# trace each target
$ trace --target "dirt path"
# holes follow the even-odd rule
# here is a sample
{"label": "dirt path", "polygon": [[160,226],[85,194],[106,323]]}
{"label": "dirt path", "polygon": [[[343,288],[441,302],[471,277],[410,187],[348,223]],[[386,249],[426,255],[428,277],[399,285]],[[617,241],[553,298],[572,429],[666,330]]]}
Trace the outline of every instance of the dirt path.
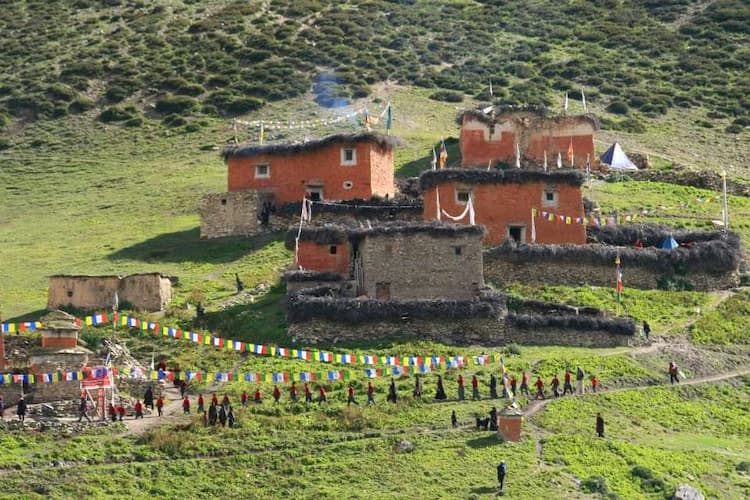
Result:
{"label": "dirt path", "polygon": [[[750,368],[746,368],[718,374],[710,376],[706,376],[682,381],[678,385],[690,385],[720,381],[750,374]],[[641,386],[621,387],[604,390],[600,390],[595,393],[589,392],[582,397],[592,397],[602,394],[636,390],[648,390],[654,388],[670,387],[672,385],[665,383],[655,385]],[[556,400],[556,398],[550,398],[542,400],[531,400],[524,413],[525,418],[531,417],[542,409],[550,402]],[[571,397],[580,397],[578,394]]]}

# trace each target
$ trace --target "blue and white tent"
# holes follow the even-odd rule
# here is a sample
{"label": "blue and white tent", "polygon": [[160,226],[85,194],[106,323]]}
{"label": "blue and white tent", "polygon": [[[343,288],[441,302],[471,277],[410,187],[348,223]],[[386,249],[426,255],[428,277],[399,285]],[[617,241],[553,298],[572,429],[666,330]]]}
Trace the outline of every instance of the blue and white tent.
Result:
{"label": "blue and white tent", "polygon": [[679,247],[679,246],[678,242],[674,239],[672,235],[671,234],[668,238],[663,241],[660,247],[662,249],[668,250],[672,250]]}
{"label": "blue and white tent", "polygon": [[633,171],[638,169],[631,161],[624,152],[620,146],[616,141],[600,158],[601,163],[608,165],[613,169],[618,170],[626,170]]}

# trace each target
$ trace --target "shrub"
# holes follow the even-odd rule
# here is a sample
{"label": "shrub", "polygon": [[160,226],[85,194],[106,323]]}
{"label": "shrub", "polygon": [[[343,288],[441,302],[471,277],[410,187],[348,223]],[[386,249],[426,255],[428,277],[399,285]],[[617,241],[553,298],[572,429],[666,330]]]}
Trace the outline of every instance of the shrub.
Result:
{"label": "shrub", "polygon": [[634,466],[631,470],[631,474],[636,477],[643,479],[649,479],[653,477],[653,473],[648,467],[637,465],[639,466]]}
{"label": "shrub", "polygon": [[605,478],[598,475],[594,475],[582,481],[581,485],[584,491],[588,493],[598,493],[602,495],[606,495],[608,493],[608,489]]}
{"label": "shrub", "polygon": [[736,466],[736,470],[740,472],[750,472],[750,461],[742,461]]}
{"label": "shrub", "polygon": [[129,109],[125,109],[117,107],[111,107],[102,112],[99,117],[100,121],[104,122],[104,123],[125,121],[131,119],[134,115]]}
{"label": "shrub", "polygon": [[608,112],[615,114],[625,115],[629,113],[630,109],[628,105],[624,102],[620,101],[614,101],[609,104],[607,108],[606,108]]}
{"label": "shrub", "polygon": [[179,115],[175,114],[171,114],[166,116],[163,120],[163,124],[173,127],[177,127],[185,125],[188,123],[186,119]]}
{"label": "shrub", "polygon": [[642,480],[641,485],[644,490],[648,492],[662,492],[666,490],[667,486],[665,482],[660,478],[650,478]]}
{"label": "shrub", "polygon": [[9,139],[2,137],[0,137],[0,151],[7,149],[8,149],[13,146],[12,145]]}
{"label": "shrub", "polygon": [[87,97],[83,96],[78,96],[68,107],[68,111],[73,114],[79,114],[87,111],[93,108],[95,104],[94,101]]}
{"label": "shrub", "polygon": [[94,351],[98,350],[98,349],[102,342],[103,337],[97,333],[92,331],[87,331],[81,334],[81,338],[85,343],[87,348]]}
{"label": "shrub", "polygon": [[448,102],[459,103],[463,101],[463,94],[458,92],[441,90],[433,93],[429,97],[430,99],[438,101]]}
{"label": "shrub", "polygon": [[511,355],[521,356],[521,349],[520,345],[514,343],[512,344],[507,345],[505,349],[508,354]]}
{"label": "shrub", "polygon": [[59,83],[55,83],[47,88],[46,92],[47,96],[56,101],[61,101],[68,102],[72,100],[76,97],[77,93],[72,89],[64,85]]}
{"label": "shrub", "polygon": [[135,128],[142,126],[143,122],[144,121],[142,117],[134,117],[124,122],[124,126],[128,127]]}
{"label": "shrub", "polygon": [[118,85],[114,85],[109,87],[105,93],[107,100],[114,103],[120,102],[130,95],[132,93],[127,89]]}
{"label": "shrub", "polygon": [[155,108],[157,112],[164,114],[187,114],[199,107],[199,102],[194,98],[186,96],[181,96],[167,95],[158,100]]}

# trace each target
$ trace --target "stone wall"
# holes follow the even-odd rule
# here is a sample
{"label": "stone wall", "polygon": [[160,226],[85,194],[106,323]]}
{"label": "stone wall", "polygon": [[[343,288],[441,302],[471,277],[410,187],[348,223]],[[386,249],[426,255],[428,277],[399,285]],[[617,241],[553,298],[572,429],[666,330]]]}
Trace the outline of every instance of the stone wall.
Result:
{"label": "stone wall", "polygon": [[337,342],[393,338],[426,339],[453,345],[500,345],[504,343],[505,331],[505,323],[495,318],[450,319],[442,318],[436,320],[412,319],[404,321],[373,321],[351,324],[319,319],[298,323],[290,324],[288,332],[293,339],[313,343],[333,344]]}
{"label": "stone wall", "polygon": [[555,327],[533,328],[535,329],[520,328],[509,323],[505,339],[506,343],[515,343],[523,345],[552,345],[586,347],[604,347],[627,346],[632,344],[634,337],[630,335],[625,335],[602,330],[575,329]]}
{"label": "stone wall", "polygon": [[214,238],[234,236],[250,236],[259,232],[260,222],[258,221],[259,205],[258,192],[254,190],[243,190],[225,193],[213,193],[205,195],[201,200],[199,210],[201,218],[200,237],[209,239]]}
{"label": "stone wall", "polygon": [[359,245],[362,275],[358,277],[361,290],[369,297],[388,299],[427,299],[434,298],[467,299],[477,296],[483,284],[482,268],[481,234],[434,235],[427,231],[408,235],[400,233],[367,235]]}
{"label": "stone wall", "polygon": [[[581,262],[573,264],[565,261],[557,262],[539,260],[528,262],[517,262],[506,256],[489,251],[484,254],[484,277],[487,282],[497,286],[506,286],[512,283],[521,283],[535,285],[598,286],[615,288],[616,279],[614,262],[611,266]],[[622,266],[624,287],[656,290],[660,277],[687,282],[696,290],[712,290],[732,288],[739,285],[739,274],[737,270],[714,274],[702,272],[689,272],[683,275],[661,275],[648,268],[627,265],[625,262]]]}
{"label": "stone wall", "polygon": [[117,276],[83,276],[59,275],[50,277],[47,308],[51,310],[71,307],[79,310],[90,311],[107,311],[112,309],[115,292],[117,292],[120,304],[128,303],[134,309],[149,311],[160,311],[172,299],[172,289],[170,280],[158,273],[143,273],[123,277]]}

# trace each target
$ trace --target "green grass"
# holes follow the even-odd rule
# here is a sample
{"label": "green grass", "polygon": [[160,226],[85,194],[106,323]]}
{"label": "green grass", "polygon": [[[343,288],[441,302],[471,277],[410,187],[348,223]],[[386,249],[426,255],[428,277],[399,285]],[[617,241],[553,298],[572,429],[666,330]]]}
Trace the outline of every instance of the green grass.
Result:
{"label": "green grass", "polygon": [[703,344],[750,344],[750,292],[742,291],[726,300],[714,310],[705,314],[691,327],[690,338],[694,343]]}

